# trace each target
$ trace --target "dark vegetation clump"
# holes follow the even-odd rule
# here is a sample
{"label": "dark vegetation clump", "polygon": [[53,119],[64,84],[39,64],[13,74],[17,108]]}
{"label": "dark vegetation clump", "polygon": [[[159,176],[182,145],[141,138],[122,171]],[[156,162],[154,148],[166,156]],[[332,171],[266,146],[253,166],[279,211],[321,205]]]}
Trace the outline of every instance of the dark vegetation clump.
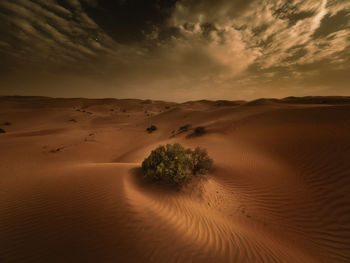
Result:
{"label": "dark vegetation clump", "polygon": [[10,126],[12,124],[10,122],[6,122],[2,124],[5,126]]}
{"label": "dark vegetation clump", "polygon": [[152,125],[146,129],[148,133],[151,133],[157,130],[157,127],[154,125]]}
{"label": "dark vegetation clump", "polygon": [[205,127],[199,126],[197,127],[193,130],[193,133],[192,133],[187,136],[188,138],[201,136],[205,134],[206,132],[206,131]]}
{"label": "dark vegetation clump", "polygon": [[170,109],[170,107],[169,106],[165,106],[165,109]]}
{"label": "dark vegetation clump", "polygon": [[200,127],[196,127],[194,130],[194,134],[197,136],[200,136],[206,133],[205,127],[199,126]]}
{"label": "dark vegetation clump", "polygon": [[181,126],[178,131],[181,132],[187,132],[191,127],[191,125],[190,124],[186,124],[186,125]]}
{"label": "dark vegetation clump", "polygon": [[57,153],[64,149],[66,147],[58,147],[60,148],[53,149],[49,152],[51,153]]}
{"label": "dark vegetation clump", "polygon": [[178,143],[172,144],[174,145],[168,144],[165,146],[162,145],[151,152],[150,156],[143,161],[142,166],[144,177],[147,181],[158,182],[178,186],[188,183],[194,176],[206,174],[211,170],[213,162],[209,157],[206,150],[198,147],[194,150],[186,149]]}
{"label": "dark vegetation clump", "polygon": [[6,131],[4,129],[0,128],[0,133],[6,133]]}

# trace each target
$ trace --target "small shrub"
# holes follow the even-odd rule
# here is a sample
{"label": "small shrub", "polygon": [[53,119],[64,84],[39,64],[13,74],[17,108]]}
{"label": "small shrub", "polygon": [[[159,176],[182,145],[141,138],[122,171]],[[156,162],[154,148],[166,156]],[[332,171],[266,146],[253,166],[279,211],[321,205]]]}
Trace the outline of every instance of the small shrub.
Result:
{"label": "small shrub", "polygon": [[207,154],[206,150],[197,147],[193,152],[191,149],[186,149],[176,142],[174,145],[168,144],[165,146],[160,146],[151,152],[150,156],[145,159],[142,164],[142,168],[144,173],[144,178],[149,181],[157,181],[173,185],[180,186],[188,182],[197,174],[205,174],[209,172],[212,166],[213,162]]}
{"label": "small shrub", "polygon": [[0,133],[6,133],[6,131],[1,128],[0,129]]}
{"label": "small shrub", "polygon": [[185,124],[187,125],[182,126],[179,128],[179,132],[187,132],[191,127],[191,125],[189,124]]}
{"label": "small shrub", "polygon": [[206,133],[205,127],[199,126],[200,127],[196,127],[194,130],[194,135],[196,136],[200,136]]}
{"label": "small shrub", "polygon": [[157,127],[154,125],[152,125],[146,129],[149,133],[151,133],[157,130]]}
{"label": "small shrub", "polygon": [[199,126],[200,127],[196,127],[193,131],[194,132],[190,134],[186,137],[189,138],[196,137],[204,135],[206,132],[206,131],[205,127]]}
{"label": "small shrub", "polygon": [[3,124],[3,125],[8,126],[12,125],[11,124],[10,122],[6,122],[4,123]]}

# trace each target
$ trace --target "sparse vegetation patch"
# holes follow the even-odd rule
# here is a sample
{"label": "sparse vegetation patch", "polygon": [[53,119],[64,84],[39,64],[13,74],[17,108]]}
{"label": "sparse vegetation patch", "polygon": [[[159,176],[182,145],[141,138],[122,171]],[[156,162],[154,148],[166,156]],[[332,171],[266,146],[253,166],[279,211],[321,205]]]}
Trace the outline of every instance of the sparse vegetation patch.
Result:
{"label": "sparse vegetation patch", "polygon": [[200,126],[196,127],[193,131],[193,133],[192,133],[187,136],[188,138],[201,136],[205,134],[207,132],[205,128],[206,127]]}
{"label": "sparse vegetation patch", "polygon": [[151,133],[157,130],[157,127],[154,125],[152,125],[146,129],[148,133]]}
{"label": "sparse vegetation patch", "polygon": [[191,127],[191,125],[189,124],[185,124],[187,125],[184,125],[179,128],[179,129],[180,134],[182,132],[187,132]]}

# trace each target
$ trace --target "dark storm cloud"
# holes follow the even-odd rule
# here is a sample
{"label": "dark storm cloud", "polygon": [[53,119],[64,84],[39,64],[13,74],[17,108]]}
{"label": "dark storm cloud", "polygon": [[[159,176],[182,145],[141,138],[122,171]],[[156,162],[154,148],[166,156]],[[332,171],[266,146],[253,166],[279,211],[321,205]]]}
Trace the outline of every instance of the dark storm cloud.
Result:
{"label": "dark storm cloud", "polygon": [[138,0],[118,1],[102,0],[96,1],[82,0],[82,4],[88,16],[92,18],[105,32],[118,42],[127,43],[137,41],[141,41],[144,39],[144,35],[149,33],[156,27],[160,27],[171,14],[175,6],[176,0],[165,0],[161,1],[157,0],[150,0],[146,1]]}
{"label": "dark storm cloud", "polygon": [[227,98],[246,98],[320,93],[345,92],[350,79],[346,72],[350,70],[350,1],[332,0],[193,0],[151,0],[147,1],[127,0],[110,1],[104,0],[1,0],[0,8],[0,92],[4,94],[19,93],[60,96],[108,96],[149,97],[174,100],[195,99],[203,96],[214,99]]}

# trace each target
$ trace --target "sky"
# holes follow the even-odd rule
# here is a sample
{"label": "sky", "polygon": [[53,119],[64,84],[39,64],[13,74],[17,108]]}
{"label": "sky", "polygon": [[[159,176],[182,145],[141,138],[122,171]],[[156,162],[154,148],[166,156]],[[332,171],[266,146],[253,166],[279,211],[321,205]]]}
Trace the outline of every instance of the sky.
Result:
{"label": "sky", "polygon": [[249,100],[260,98],[318,95],[350,95],[350,1],[344,0],[149,0],[0,0],[0,95],[36,95],[56,97],[125,98],[158,99],[172,101],[183,101],[205,99]]}

